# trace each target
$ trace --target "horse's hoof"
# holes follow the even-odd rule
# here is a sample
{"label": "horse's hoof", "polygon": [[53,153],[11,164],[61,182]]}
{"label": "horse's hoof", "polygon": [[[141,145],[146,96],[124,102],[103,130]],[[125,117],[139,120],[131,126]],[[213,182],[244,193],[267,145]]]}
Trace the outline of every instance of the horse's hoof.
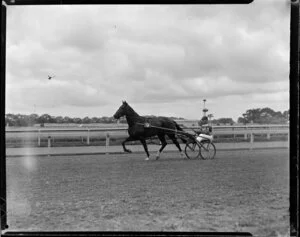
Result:
{"label": "horse's hoof", "polygon": [[160,152],[158,151],[156,156],[156,160],[158,160],[160,157]]}
{"label": "horse's hoof", "polygon": [[132,153],[132,151],[130,150],[126,150],[127,153]]}
{"label": "horse's hoof", "polygon": [[145,158],[146,161],[150,160],[149,159],[149,157]]}

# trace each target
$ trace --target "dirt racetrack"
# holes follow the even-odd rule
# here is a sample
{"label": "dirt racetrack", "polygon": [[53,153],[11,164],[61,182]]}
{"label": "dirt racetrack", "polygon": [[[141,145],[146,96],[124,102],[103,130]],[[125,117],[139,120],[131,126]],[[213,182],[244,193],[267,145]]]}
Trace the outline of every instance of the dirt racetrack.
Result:
{"label": "dirt racetrack", "polygon": [[250,232],[256,236],[280,236],[289,232],[289,149],[269,149],[267,150],[257,150],[219,151],[215,160],[183,160],[177,152],[163,153],[160,160],[144,161],[144,154],[66,156],[7,158],[8,223],[10,230],[65,230],[130,231],[237,231]]}

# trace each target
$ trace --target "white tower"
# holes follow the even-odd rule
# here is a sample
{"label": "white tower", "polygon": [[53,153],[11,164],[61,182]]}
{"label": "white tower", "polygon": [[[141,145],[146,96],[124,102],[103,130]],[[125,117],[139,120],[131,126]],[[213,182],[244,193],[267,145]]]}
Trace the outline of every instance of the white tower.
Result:
{"label": "white tower", "polygon": [[208,110],[209,109],[205,108],[205,104],[206,100],[205,98],[203,101],[204,102],[203,111],[203,116],[206,116],[206,112],[208,112]]}

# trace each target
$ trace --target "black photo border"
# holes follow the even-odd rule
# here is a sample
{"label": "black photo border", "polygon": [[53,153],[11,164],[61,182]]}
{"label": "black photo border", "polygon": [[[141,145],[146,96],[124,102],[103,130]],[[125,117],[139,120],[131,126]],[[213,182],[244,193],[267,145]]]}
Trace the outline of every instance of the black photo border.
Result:
{"label": "black photo border", "polygon": [[[217,233],[202,232],[198,233],[184,232],[94,232],[84,231],[80,232],[62,231],[53,231],[49,232],[39,231],[35,232],[25,231],[3,231],[9,228],[7,224],[6,185],[6,158],[5,135],[5,103],[6,71],[6,14],[7,8],[11,5],[53,5],[86,4],[144,4],[144,2],[138,2],[131,0],[105,1],[88,0],[4,0],[1,4],[1,49],[0,47],[1,59],[0,88],[0,205],[1,213],[0,224],[0,235],[7,236],[135,236],[139,235],[146,236],[187,236],[191,235],[202,236],[253,236],[249,233],[235,233],[231,232]],[[299,0],[286,0],[291,2],[290,17],[290,72],[289,76],[290,84],[290,145],[290,229],[290,236],[298,236],[299,222],[299,165],[299,39]],[[249,4],[254,0],[187,0],[178,2],[181,4]],[[163,1],[157,1],[145,2],[148,4],[175,4],[169,0]]]}

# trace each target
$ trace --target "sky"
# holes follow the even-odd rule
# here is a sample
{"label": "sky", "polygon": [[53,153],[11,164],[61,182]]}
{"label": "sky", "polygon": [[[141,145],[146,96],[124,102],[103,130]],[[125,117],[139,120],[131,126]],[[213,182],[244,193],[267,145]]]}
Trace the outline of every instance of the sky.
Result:
{"label": "sky", "polygon": [[[248,5],[109,5],[9,6],[7,10],[6,87],[6,113],[37,114],[41,115],[45,113],[55,116],[92,117],[112,116],[125,100],[139,115],[175,116],[190,119],[200,119],[203,114],[203,100],[206,99],[207,114],[213,114],[213,118],[232,118],[236,121],[248,109],[268,107],[276,111],[285,111],[289,109],[289,40],[290,8],[287,0],[256,0]],[[55,77],[48,81],[48,75]]]}

